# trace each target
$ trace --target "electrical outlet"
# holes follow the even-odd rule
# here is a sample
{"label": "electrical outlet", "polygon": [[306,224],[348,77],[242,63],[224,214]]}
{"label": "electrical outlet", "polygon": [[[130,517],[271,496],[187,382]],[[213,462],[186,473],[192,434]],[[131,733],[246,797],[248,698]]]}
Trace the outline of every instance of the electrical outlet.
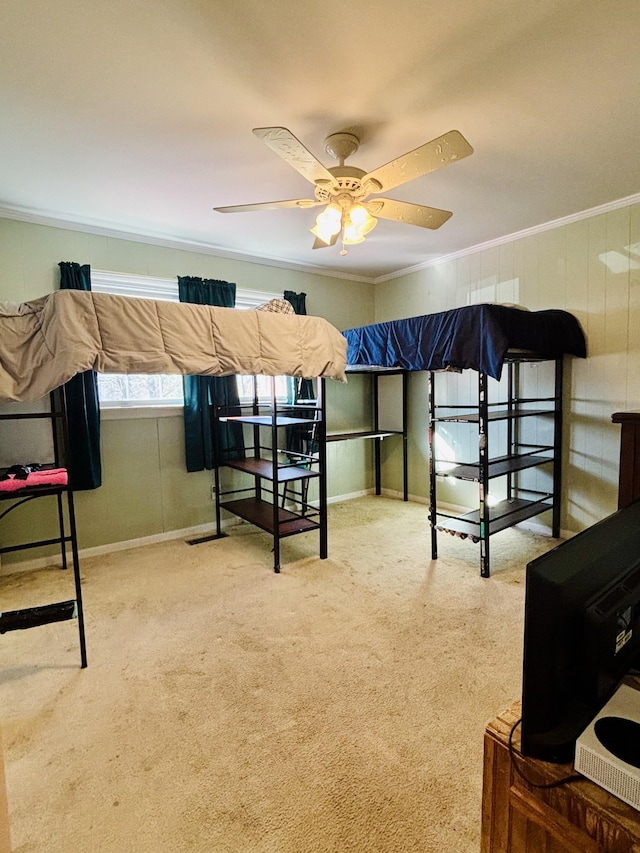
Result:
{"label": "electrical outlet", "polygon": [[215,484],[211,484],[211,497],[212,501],[215,501],[216,497],[216,491]]}

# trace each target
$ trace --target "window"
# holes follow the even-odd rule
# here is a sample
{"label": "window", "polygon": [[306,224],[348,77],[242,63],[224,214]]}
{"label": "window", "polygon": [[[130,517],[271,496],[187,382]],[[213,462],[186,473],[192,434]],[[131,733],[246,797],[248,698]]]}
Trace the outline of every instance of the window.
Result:
{"label": "window", "polygon": [[[98,374],[98,392],[101,406],[107,408],[183,406],[183,388],[181,375],[147,374]],[[99,270],[91,270],[92,290],[97,293],[107,293],[142,298],[179,302],[177,279],[168,279],[129,274],[122,274]],[[273,298],[281,298],[280,294],[267,293],[260,291],[236,289],[236,309],[253,309]],[[276,394],[278,401],[285,402],[293,392],[293,378],[279,375],[276,379]],[[237,376],[238,392],[241,402],[251,402],[253,398],[253,376]],[[270,399],[271,392],[268,378],[259,376],[257,380],[259,399]]]}
{"label": "window", "polygon": [[[293,377],[285,376],[277,376],[275,379],[276,400],[281,403],[286,402],[293,399],[294,383]],[[248,376],[237,376],[238,390],[238,395],[241,403],[250,403],[254,400],[253,376]],[[256,377],[258,397],[260,401],[269,401],[271,398],[271,389],[269,377],[260,375]]]}

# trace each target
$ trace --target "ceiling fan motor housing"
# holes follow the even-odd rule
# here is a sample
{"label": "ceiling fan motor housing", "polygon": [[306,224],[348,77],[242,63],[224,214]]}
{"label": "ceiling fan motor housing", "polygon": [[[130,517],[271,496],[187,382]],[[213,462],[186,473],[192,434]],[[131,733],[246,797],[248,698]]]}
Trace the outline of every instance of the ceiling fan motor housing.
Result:
{"label": "ceiling fan motor housing", "polygon": [[362,180],[367,174],[364,170],[350,166],[337,166],[327,169],[336,179],[333,186],[316,183],[315,188],[315,197],[322,202],[334,200],[339,194],[347,194],[355,201],[361,201],[371,193],[380,191],[380,184],[373,179],[369,180],[363,185]]}

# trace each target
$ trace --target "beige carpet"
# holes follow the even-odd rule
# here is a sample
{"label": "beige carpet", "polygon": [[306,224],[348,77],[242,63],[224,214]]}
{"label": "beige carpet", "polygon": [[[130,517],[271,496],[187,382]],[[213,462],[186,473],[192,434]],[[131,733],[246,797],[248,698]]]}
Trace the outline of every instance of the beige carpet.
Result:
{"label": "beige carpet", "polygon": [[[483,733],[486,722],[518,696],[520,688],[524,564],[557,542],[527,531],[508,530],[491,538],[492,578],[479,578],[479,546],[441,534],[439,560],[431,562],[427,507],[371,496],[330,506],[329,560],[318,560],[316,533],[283,540],[283,573],[272,573],[269,537],[247,524],[237,525],[226,539],[193,546],[177,541],[82,560],[89,668],[80,670],[75,621],[0,636],[0,701],[13,845],[17,853],[182,853],[343,853],[477,853],[479,847]],[[71,574],[51,569],[0,577],[1,607],[10,609],[67,597]]]}

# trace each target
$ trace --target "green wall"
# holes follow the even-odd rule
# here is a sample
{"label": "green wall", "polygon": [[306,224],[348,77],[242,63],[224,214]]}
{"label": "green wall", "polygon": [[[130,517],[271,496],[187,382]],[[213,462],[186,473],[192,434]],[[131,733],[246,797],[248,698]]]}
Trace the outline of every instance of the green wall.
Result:
{"label": "green wall", "polygon": [[[91,264],[92,268],[132,274],[168,277],[191,275],[234,281],[239,288],[281,293],[286,289],[307,293],[307,313],[324,317],[340,329],[372,322],[374,317],[374,289],[371,284],[218,257],[212,255],[53,227],[0,218],[0,301],[26,301],[56,290],[59,282],[58,261],[69,260]],[[127,541],[213,523],[215,507],[211,498],[212,472],[187,473],[184,466],[182,418],[180,414],[170,417],[104,418],[101,427],[103,486],[95,491],[76,493],[76,503],[79,543],[82,549]],[[358,448],[351,447],[347,458],[337,443],[329,448],[328,487],[330,496],[355,493],[372,488],[371,449],[360,442]],[[33,531],[55,531],[55,502],[42,499],[11,514],[3,520],[2,537],[8,544],[33,539]],[[362,403],[358,387],[327,381],[329,418],[340,422],[336,429],[342,429],[343,412],[353,411],[357,419],[361,417]],[[40,552],[31,550],[2,556],[5,564],[38,557]]]}

